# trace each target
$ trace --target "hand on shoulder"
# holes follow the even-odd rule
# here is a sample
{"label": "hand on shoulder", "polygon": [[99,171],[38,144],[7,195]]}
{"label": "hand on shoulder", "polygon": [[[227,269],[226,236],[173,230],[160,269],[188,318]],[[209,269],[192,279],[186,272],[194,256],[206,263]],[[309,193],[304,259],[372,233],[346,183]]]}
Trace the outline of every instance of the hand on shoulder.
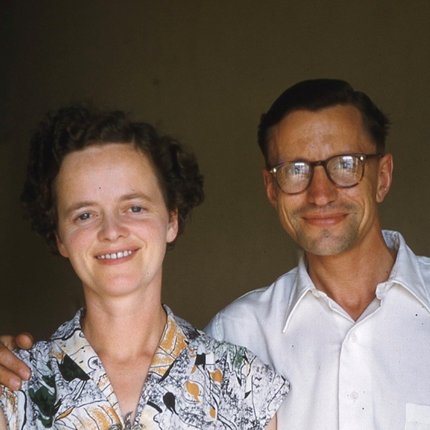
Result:
{"label": "hand on shoulder", "polygon": [[22,333],[16,336],[6,335],[0,336],[0,385],[4,385],[13,390],[18,390],[21,386],[21,381],[29,379],[31,375],[30,370],[26,365],[13,354],[12,350],[17,348],[26,349],[31,348],[34,342],[33,337],[28,333]]}

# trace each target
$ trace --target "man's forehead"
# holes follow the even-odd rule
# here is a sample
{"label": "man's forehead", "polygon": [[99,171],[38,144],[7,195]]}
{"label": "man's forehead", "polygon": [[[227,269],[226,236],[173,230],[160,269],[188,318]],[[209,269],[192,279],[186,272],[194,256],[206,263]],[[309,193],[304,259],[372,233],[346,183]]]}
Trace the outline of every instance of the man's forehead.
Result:
{"label": "man's forehead", "polygon": [[364,129],[364,126],[361,112],[354,105],[342,105],[340,104],[316,110],[297,109],[287,113],[278,124],[273,128],[286,129],[291,132],[305,131],[316,127],[337,128],[341,125],[363,129]]}
{"label": "man's forehead", "polygon": [[361,113],[357,108],[351,105],[337,105],[314,111],[301,109],[290,112],[277,124],[273,126],[270,132],[269,156],[272,162],[279,162],[281,153],[293,157],[306,156],[300,151],[313,152],[326,145],[328,152],[331,145],[335,151],[343,152],[354,151],[359,152],[374,146],[364,125]]}

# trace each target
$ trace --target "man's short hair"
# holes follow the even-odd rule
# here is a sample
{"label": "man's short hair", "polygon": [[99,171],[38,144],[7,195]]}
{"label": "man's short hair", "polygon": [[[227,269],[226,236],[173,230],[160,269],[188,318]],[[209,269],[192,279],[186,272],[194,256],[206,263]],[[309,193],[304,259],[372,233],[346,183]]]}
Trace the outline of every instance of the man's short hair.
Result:
{"label": "man's short hair", "polygon": [[262,115],[258,129],[258,142],[266,163],[266,167],[271,167],[268,158],[269,148],[273,127],[279,123],[288,114],[294,111],[303,110],[316,111],[337,105],[352,105],[360,111],[363,119],[363,124],[376,146],[377,152],[383,154],[385,150],[385,143],[389,126],[389,120],[385,115],[364,92],[354,90],[347,81],[336,79],[315,79],[302,81],[292,86],[282,93],[274,102],[268,111]]}

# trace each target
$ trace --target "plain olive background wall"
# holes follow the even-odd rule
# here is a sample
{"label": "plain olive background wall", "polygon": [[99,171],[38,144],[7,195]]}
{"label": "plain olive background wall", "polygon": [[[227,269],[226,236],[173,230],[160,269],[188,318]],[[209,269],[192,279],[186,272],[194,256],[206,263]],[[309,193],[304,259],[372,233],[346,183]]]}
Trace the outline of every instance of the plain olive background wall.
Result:
{"label": "plain olive background wall", "polygon": [[179,138],[196,152],[206,179],[206,201],[195,213],[184,234],[167,258],[165,268],[165,300],[179,315],[202,327],[215,312],[245,291],[266,285],[296,264],[297,250],[278,224],[277,217],[265,198],[261,177],[262,160],[256,144],[256,128],[260,115],[284,89],[299,80],[318,77],[339,77],[366,91],[389,116],[393,123],[388,145],[395,157],[395,177],[391,193],[381,208],[383,226],[400,230],[418,254],[429,254],[430,112],[430,2],[426,0],[397,1],[389,0],[225,1],[181,0],[70,1],[1,1],[0,20],[1,67],[0,71],[1,107],[0,128],[1,266],[0,333],[29,329],[45,338],[61,322],[71,316],[80,302],[80,286],[66,262],[49,254],[43,241],[32,233],[27,222],[22,220],[19,198],[26,162],[29,137],[43,113],[62,104],[82,99],[91,100],[103,107],[124,109]]}

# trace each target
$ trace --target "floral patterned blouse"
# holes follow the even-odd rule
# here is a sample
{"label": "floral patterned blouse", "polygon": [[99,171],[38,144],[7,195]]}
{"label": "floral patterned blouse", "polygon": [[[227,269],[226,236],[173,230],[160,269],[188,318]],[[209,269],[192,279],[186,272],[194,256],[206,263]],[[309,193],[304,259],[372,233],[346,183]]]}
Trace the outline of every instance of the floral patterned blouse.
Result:
{"label": "floral patterned blouse", "polygon": [[39,342],[29,351],[20,351],[16,353],[32,370],[32,378],[24,384],[20,391],[14,392],[5,389],[0,396],[0,403],[11,430],[38,428],[101,430],[138,429],[176,430],[183,429],[253,429],[263,429],[274,415],[289,390],[287,382],[245,348],[214,340],[176,316],[166,307],[168,318],[160,344],[151,364],[136,411],[134,422],[122,416],[117,399],[101,362],[83,334],[80,322],[84,310],[79,310],[73,319],[61,325],[49,341]]}

